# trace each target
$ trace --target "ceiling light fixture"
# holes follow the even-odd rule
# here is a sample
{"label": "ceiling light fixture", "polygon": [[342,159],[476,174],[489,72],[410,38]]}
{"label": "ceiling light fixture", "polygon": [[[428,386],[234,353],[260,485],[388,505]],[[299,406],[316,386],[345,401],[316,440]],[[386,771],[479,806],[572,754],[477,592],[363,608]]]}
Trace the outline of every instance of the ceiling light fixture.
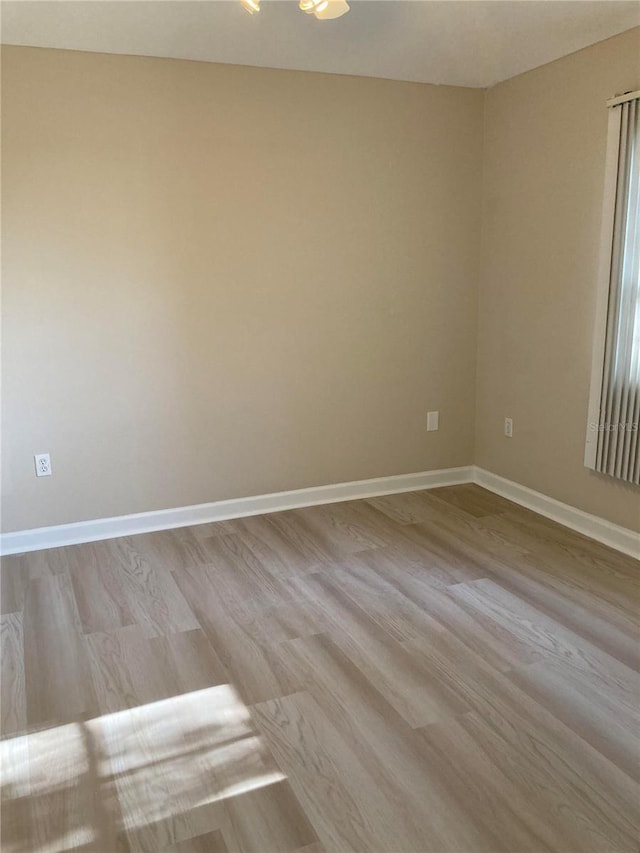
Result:
{"label": "ceiling light fixture", "polygon": [[313,14],[318,20],[325,20],[334,19],[340,17],[348,12],[350,8],[347,0],[300,0],[299,8],[308,14]]}
{"label": "ceiling light fixture", "polygon": [[[329,20],[338,18],[347,13],[350,8],[347,0],[300,0],[299,7],[305,13],[314,15],[319,20]],[[260,12],[260,0],[241,0],[243,6],[251,15]]]}
{"label": "ceiling light fixture", "polygon": [[260,12],[260,0],[241,0],[243,7],[252,15],[256,13]]}

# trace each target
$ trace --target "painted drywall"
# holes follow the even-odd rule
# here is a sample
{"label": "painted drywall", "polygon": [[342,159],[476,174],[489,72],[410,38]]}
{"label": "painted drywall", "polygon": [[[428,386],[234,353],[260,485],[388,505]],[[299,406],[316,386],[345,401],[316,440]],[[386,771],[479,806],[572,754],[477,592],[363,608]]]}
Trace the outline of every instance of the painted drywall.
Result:
{"label": "painted drywall", "polygon": [[[161,59],[9,47],[2,51],[3,142],[3,530],[9,531],[343,481],[469,464],[473,461],[477,291],[479,254],[483,92],[476,90]],[[53,477],[35,478],[33,453],[51,453]],[[426,412],[440,409],[440,432],[426,432]]]}
{"label": "painted drywall", "polygon": [[[23,48],[3,48],[3,492],[2,521],[6,531],[377,476],[475,464],[633,530],[640,527],[639,491],[583,467],[606,127],[605,98],[640,86],[640,30],[631,31],[506,82],[486,92],[483,117],[482,93],[465,89],[177,61]],[[54,476],[35,479],[33,453],[51,452]],[[441,409],[441,430],[426,434],[426,409]],[[473,451],[477,308],[478,317],[476,446]],[[503,436],[503,417],[514,419],[514,438]]]}
{"label": "painted drywall", "polygon": [[[585,469],[583,462],[589,390],[607,123],[606,99],[615,94],[640,88],[640,29],[635,29],[488,89],[485,104],[482,267],[480,280],[476,441],[475,464],[576,507],[632,529],[640,529],[640,492],[635,488]],[[514,433],[510,440],[503,435],[503,417],[513,417]]]}

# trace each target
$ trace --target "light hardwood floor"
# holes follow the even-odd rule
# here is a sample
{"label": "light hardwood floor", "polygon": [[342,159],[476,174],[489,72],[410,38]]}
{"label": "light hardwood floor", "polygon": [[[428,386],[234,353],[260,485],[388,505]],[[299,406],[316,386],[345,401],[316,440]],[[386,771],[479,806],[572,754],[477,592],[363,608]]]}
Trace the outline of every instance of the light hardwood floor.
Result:
{"label": "light hardwood floor", "polygon": [[638,853],[640,816],[639,563],[474,486],[463,486],[318,507],[8,557],[2,563],[2,853],[76,851],[161,853],[333,853],[339,851],[406,853]]}

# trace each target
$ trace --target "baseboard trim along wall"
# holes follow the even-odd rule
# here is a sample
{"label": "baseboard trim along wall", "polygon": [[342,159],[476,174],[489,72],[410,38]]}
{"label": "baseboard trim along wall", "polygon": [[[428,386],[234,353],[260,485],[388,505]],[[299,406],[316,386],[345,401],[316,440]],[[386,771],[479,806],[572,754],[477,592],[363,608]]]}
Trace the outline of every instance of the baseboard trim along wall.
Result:
{"label": "baseboard trim along wall", "polygon": [[0,536],[0,555],[8,555],[143,533],[317,505],[473,482],[516,503],[633,557],[640,558],[640,534],[607,521],[475,466],[461,467],[342,483],[175,508],[6,533]]}
{"label": "baseboard trim along wall", "polygon": [[478,467],[473,467],[473,482],[522,506],[626,554],[640,559],[640,534],[547,496],[541,493]]}
{"label": "baseboard trim along wall", "polygon": [[79,522],[7,533],[0,535],[0,555],[6,555],[174,528],[336,502],[472,482],[473,466],[468,466],[348,482],[207,503],[189,506]]}

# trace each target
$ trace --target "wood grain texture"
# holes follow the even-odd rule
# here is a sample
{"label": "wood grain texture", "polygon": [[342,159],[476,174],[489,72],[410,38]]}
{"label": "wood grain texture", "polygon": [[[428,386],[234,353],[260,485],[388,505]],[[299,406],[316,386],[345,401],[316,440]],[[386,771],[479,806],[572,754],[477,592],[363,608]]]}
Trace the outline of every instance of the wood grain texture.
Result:
{"label": "wood grain texture", "polygon": [[4,736],[13,735],[24,731],[26,724],[26,704],[22,613],[9,613],[0,615],[0,649],[2,649],[2,668],[0,684],[0,730]]}
{"label": "wood grain texture", "polygon": [[347,853],[637,853],[640,834],[639,563],[474,486],[455,487],[290,511],[5,558],[2,567],[2,853]]}
{"label": "wood grain texture", "polygon": [[163,849],[162,853],[229,853],[222,834],[221,830],[214,830],[214,831],[193,837],[177,844]]}
{"label": "wood grain texture", "polygon": [[65,573],[38,578],[30,582],[25,599],[23,619],[23,631],[26,693],[27,699],[27,721],[30,726],[50,725],[75,719],[84,719],[96,713],[95,694],[84,646],[80,621],[70,579]]}

